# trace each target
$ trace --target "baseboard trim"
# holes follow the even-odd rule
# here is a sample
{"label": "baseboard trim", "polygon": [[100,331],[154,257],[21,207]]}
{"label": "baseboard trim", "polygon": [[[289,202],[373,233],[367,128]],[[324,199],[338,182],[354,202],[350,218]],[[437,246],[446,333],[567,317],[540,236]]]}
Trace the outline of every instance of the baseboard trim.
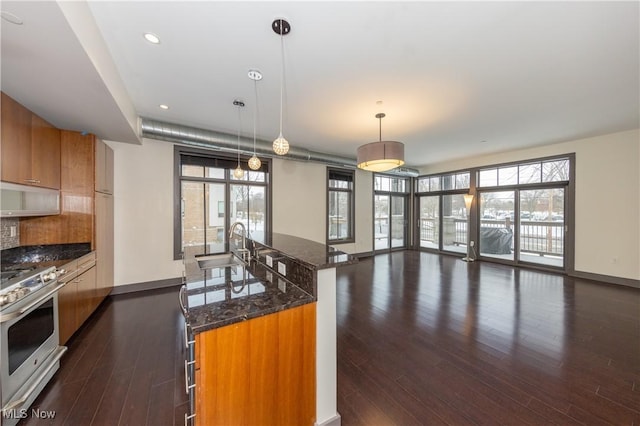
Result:
{"label": "baseboard trim", "polygon": [[176,286],[182,283],[182,277],[173,278],[160,280],[137,283],[130,284],[117,286],[114,286],[110,294],[111,295],[115,295],[150,290],[158,289]]}
{"label": "baseboard trim", "polygon": [[356,253],[352,255],[358,259],[363,259],[375,256],[373,251],[368,251],[370,252],[366,252]]}
{"label": "baseboard trim", "polygon": [[640,288],[640,280],[618,277],[586,272],[578,271],[574,271],[570,273],[569,272],[569,276],[596,281],[612,284],[630,287],[635,288]]}
{"label": "baseboard trim", "polygon": [[341,424],[341,417],[339,413],[336,413],[336,415],[326,420],[321,423],[315,423],[316,426],[340,426]]}

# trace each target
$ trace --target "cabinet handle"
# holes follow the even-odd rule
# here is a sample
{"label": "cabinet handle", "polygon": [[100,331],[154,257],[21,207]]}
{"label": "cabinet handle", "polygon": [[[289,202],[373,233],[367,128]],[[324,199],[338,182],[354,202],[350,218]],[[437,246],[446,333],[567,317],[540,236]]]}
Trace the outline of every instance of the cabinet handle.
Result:
{"label": "cabinet handle", "polygon": [[185,376],[185,391],[188,396],[189,394],[190,389],[191,389],[195,388],[196,384],[190,384],[190,380],[189,379],[190,375],[188,374],[188,370],[189,366],[195,363],[195,361],[187,361],[186,358],[184,362]]}
{"label": "cabinet handle", "polygon": [[188,420],[194,419],[196,415],[195,413],[190,415],[186,413],[185,414],[185,426],[188,426]]}
{"label": "cabinet handle", "polygon": [[188,349],[190,345],[195,343],[195,340],[189,340],[188,336],[188,328],[189,326],[185,319],[184,326],[184,333],[185,345],[185,349]]}
{"label": "cabinet handle", "polygon": [[31,178],[32,179],[25,179],[25,182],[29,183],[34,184],[40,183],[40,180]]}

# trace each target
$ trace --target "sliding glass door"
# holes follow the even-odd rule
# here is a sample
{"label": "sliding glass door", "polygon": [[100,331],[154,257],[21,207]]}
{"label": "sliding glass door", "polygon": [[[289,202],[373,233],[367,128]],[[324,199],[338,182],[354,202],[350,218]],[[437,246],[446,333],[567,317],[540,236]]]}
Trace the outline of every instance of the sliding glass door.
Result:
{"label": "sliding glass door", "polygon": [[440,196],[434,195],[436,196],[419,196],[419,220],[418,224],[419,228],[419,241],[420,247],[439,249],[440,221],[439,222],[440,212]]}
{"label": "sliding glass door", "polygon": [[406,230],[407,226],[406,211],[406,197],[402,196],[379,195],[375,195],[374,200],[374,250],[387,250],[393,248],[400,248],[406,246]]}
{"label": "sliding glass door", "polygon": [[504,259],[505,260],[514,260],[514,245],[515,191],[490,191],[480,193],[479,213],[480,217],[479,221],[480,225],[479,230],[479,248],[481,256]]}
{"label": "sliding glass door", "polygon": [[386,251],[397,248],[403,248],[407,246],[408,205],[408,195],[404,194],[408,187],[405,178],[390,177],[381,175],[375,175],[374,180],[375,187],[374,200],[374,251]]}
{"label": "sliding glass door", "polygon": [[480,193],[479,216],[479,247],[481,256],[513,261],[517,263],[529,263],[562,268],[564,266],[565,230],[564,214],[565,210],[565,187],[554,188],[520,189],[505,191],[488,191]]}
{"label": "sliding glass door", "polygon": [[519,217],[520,223],[519,230],[518,259],[523,262],[559,267],[563,266],[565,242],[565,188],[548,188],[542,189],[523,190],[519,191],[520,203],[519,201],[520,211]]}

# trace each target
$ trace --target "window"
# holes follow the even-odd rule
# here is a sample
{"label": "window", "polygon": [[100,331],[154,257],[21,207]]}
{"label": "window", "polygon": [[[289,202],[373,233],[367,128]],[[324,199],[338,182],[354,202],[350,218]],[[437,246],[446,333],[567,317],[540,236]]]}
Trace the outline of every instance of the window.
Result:
{"label": "window", "polygon": [[467,171],[461,172],[430,176],[421,177],[416,180],[416,192],[420,193],[425,192],[432,192],[467,189],[470,187],[470,172]]}
{"label": "window", "polygon": [[228,250],[228,240],[227,231],[233,222],[243,222],[252,239],[266,243],[270,227],[269,212],[269,162],[263,162],[263,167],[257,171],[251,171],[244,160],[241,165],[245,171],[244,176],[238,179],[233,176],[233,170],[237,165],[237,158],[231,158],[205,151],[176,146],[174,153],[176,166],[175,180],[174,243],[174,258],[179,259],[185,246],[204,246],[207,253],[220,253]]}
{"label": "window", "polygon": [[354,242],[354,180],[355,172],[352,170],[334,169],[328,168],[328,213],[327,240],[332,243],[343,242]]}
{"label": "window", "polygon": [[407,193],[409,188],[407,184],[408,179],[401,177],[394,177],[383,175],[374,175],[374,190],[377,191],[399,193]]}
{"label": "window", "polygon": [[567,158],[556,159],[502,166],[479,170],[479,187],[505,186],[560,182],[565,182],[569,181],[570,160]]}

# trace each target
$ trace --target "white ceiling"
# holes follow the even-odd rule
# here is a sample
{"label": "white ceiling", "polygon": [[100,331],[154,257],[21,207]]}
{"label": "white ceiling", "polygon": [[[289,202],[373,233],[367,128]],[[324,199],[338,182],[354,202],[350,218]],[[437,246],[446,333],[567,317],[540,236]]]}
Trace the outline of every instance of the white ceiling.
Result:
{"label": "white ceiling", "polygon": [[[407,166],[420,166],[456,158],[575,139],[639,127],[640,106],[640,2],[257,2],[111,1],[53,2],[2,1],[1,9],[18,15],[25,22],[19,26],[2,21],[2,90],[59,127],[92,132],[107,140],[137,142],[137,116],[236,134],[238,126],[237,109],[231,104],[236,97],[245,101],[242,132],[251,138],[255,89],[246,71],[257,67],[265,76],[258,84],[258,138],[272,141],[278,134],[279,99],[280,37],[270,29],[273,19],[283,17],[291,23],[292,32],[284,38],[286,79],[284,134],[292,145],[353,158],[358,145],[378,140],[377,112],[387,113],[382,125],[382,138],[405,142]],[[161,37],[160,45],[150,45],[141,35],[148,30]],[[158,104],[169,104],[170,110],[160,110]]]}

